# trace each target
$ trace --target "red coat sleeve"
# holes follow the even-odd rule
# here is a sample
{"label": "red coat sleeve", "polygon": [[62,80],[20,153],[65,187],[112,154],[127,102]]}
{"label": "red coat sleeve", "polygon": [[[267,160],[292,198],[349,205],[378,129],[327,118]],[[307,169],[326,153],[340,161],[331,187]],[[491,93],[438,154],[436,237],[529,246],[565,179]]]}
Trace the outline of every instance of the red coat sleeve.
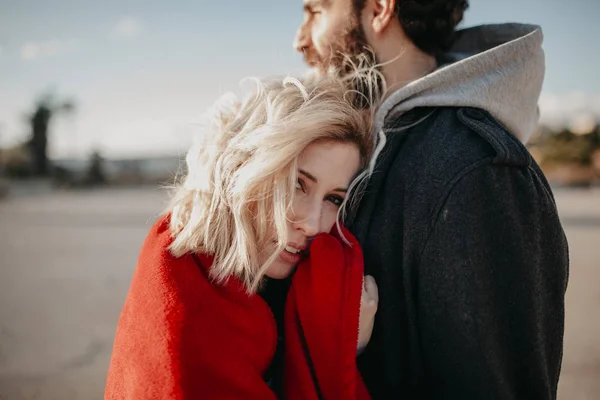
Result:
{"label": "red coat sleeve", "polygon": [[274,395],[263,379],[263,375],[271,360],[276,342],[274,323],[270,324],[268,311],[239,290],[229,291],[208,281],[204,272],[190,255],[175,259],[166,251],[170,238],[165,222],[154,227],[144,245],[118,325],[106,384],[105,399],[275,399]]}

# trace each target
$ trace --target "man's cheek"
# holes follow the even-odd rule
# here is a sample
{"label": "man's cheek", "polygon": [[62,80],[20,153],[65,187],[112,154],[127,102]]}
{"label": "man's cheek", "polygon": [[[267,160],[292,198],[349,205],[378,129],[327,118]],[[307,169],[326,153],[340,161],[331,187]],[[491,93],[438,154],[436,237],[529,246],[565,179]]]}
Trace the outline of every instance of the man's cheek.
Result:
{"label": "man's cheek", "polygon": [[325,53],[325,54],[329,54],[329,49],[332,45],[332,40],[331,40],[334,35],[332,35],[330,30],[327,29],[328,25],[327,25],[326,21],[322,21],[313,31],[313,41],[317,50],[321,56]]}

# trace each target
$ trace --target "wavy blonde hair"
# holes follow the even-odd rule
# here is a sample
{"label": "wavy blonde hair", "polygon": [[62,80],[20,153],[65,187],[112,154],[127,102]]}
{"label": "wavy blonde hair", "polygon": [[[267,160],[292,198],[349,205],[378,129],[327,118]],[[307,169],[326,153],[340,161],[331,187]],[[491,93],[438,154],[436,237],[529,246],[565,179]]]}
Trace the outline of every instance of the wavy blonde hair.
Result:
{"label": "wavy blonde hair", "polygon": [[[364,105],[365,96],[349,89],[349,81],[357,77],[343,79],[313,74],[302,78],[282,78],[254,79],[254,88],[241,100],[232,95],[225,95],[216,102],[211,111],[210,125],[201,132],[186,155],[186,172],[175,188],[175,192],[167,211],[171,213],[170,226],[173,237],[169,252],[178,257],[188,253],[205,253],[215,256],[209,275],[220,283],[233,275],[241,278],[250,294],[256,291],[267,269],[287,243],[287,215],[294,198],[297,179],[297,160],[302,151],[314,141],[335,141],[355,144],[359,150],[362,170],[366,167],[372,154],[374,141],[371,135],[372,112],[368,109],[354,106],[360,102]],[[259,265],[259,253],[275,240],[279,249],[271,255],[263,265]],[[350,197],[350,192],[365,175],[364,171],[352,184],[346,200]],[[365,83],[371,79],[366,73],[362,79]],[[347,208],[344,203],[340,209],[342,213]]]}

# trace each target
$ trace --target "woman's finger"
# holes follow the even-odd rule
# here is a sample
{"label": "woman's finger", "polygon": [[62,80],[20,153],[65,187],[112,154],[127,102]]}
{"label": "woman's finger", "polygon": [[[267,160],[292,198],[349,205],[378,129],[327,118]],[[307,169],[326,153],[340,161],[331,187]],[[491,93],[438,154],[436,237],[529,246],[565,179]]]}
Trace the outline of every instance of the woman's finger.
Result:
{"label": "woman's finger", "polygon": [[378,288],[374,278],[369,275],[365,275],[363,283],[363,297],[366,293],[365,300],[371,301],[377,304],[379,299],[378,296]]}

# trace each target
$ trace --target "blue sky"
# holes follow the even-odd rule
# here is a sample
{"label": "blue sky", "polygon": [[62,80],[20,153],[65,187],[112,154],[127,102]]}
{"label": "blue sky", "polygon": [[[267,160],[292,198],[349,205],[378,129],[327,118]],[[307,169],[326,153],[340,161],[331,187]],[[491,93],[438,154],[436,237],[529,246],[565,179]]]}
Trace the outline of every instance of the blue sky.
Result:
{"label": "blue sky", "polygon": [[[53,126],[51,152],[56,157],[85,153],[95,146],[110,156],[124,156],[148,153],[181,152],[188,144],[194,129],[193,122],[222,92],[236,89],[242,77],[303,72],[304,67],[298,54],[292,49],[291,42],[301,18],[301,0],[180,0],[172,3],[161,0],[102,1],[80,0],[0,0],[0,145],[10,144],[24,137],[26,130],[23,116],[30,111],[36,97],[49,88],[54,88],[59,97],[73,98],[79,106],[74,114],[58,118]],[[581,114],[589,109],[600,116],[600,56],[598,49],[600,2],[592,0],[472,0],[462,26],[511,21],[538,23],[544,28],[547,71],[541,102],[543,117],[549,119]]]}

